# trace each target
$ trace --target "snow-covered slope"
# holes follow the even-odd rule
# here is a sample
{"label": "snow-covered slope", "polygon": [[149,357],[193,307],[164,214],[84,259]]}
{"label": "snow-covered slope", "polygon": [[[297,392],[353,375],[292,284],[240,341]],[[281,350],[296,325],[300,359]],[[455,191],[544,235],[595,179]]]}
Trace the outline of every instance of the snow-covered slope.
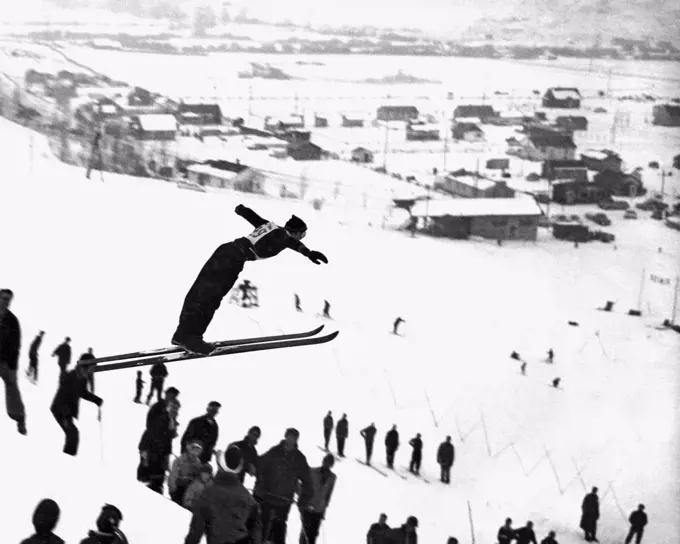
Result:
{"label": "snow-covered slope", "polygon": [[[384,510],[395,525],[411,513],[420,517],[422,542],[442,542],[449,534],[469,543],[471,517],[477,541],[491,541],[505,517],[534,520],[540,537],[553,528],[562,544],[582,541],[578,525],[580,501],[586,489],[598,485],[602,495],[601,542],[623,539],[628,511],[645,502],[651,520],[646,539],[669,544],[678,533],[677,402],[677,335],[647,327],[669,316],[671,292],[649,286],[642,297],[652,317],[632,318],[620,314],[635,306],[642,267],[672,275],[680,252],[678,234],[651,220],[614,223],[618,246],[588,244],[577,248],[551,239],[506,245],[411,238],[374,228],[340,226],[340,218],[299,203],[260,199],[236,193],[217,195],[178,190],[174,185],[107,174],[86,181],[82,170],[56,163],[41,138],[0,119],[1,159],[8,169],[0,183],[2,245],[0,283],[16,291],[13,308],[23,325],[25,346],[39,328],[46,330],[39,387],[20,381],[27,403],[29,438],[14,438],[11,422],[0,418],[0,432],[9,446],[1,449],[8,487],[34,489],[15,511],[16,525],[0,524],[0,541],[14,541],[28,530],[32,507],[43,495],[56,497],[65,509],[62,536],[77,539],[104,499],[121,506],[132,542],[182,542],[187,516],[149,494],[133,480],[145,408],[133,404],[135,370],[96,375],[98,391],[105,399],[102,427],[86,402],[80,420],[82,452],[75,461],[61,458],[62,437],[48,410],[57,381],[51,349],[69,334],[77,354],[92,346],[98,355],[167,345],[183,298],[198,269],[218,244],[247,232],[248,226],[232,212],[237,202],[254,206],[261,215],[283,222],[292,212],[303,216],[311,227],[305,243],[328,254],[330,265],[318,268],[294,253],[248,266],[242,275],[260,286],[261,309],[245,311],[224,303],[207,334],[211,338],[291,331],[318,323],[323,299],[329,299],[341,336],[328,346],[174,364],[167,383],[181,389],[181,424],[201,413],[209,400],[221,401],[220,444],[240,438],[253,423],[262,426],[261,451],[275,444],[289,425],[301,429],[301,448],[312,464],[320,463],[321,419],[327,410],[349,414],[348,458],[335,466],[340,481],[324,526],[323,543],[344,544],[362,539],[369,524]],[[395,422],[404,442],[419,431],[425,440],[424,472],[433,483],[381,476],[354,461],[363,454],[358,431],[374,420],[381,436]],[[458,449],[450,489],[437,481],[436,446],[448,434]],[[527,378],[519,376],[518,365],[507,356],[515,349],[529,362]],[[403,339],[387,334],[397,314],[406,319]],[[156,526],[158,538],[135,532],[145,522]],[[616,314],[595,311],[606,300],[617,301]],[[300,293],[305,314],[293,312],[293,292]],[[296,541],[299,522],[291,515],[289,542]],[[556,351],[555,365],[540,362],[550,346]],[[401,446],[396,466],[407,464],[407,446]],[[563,391],[547,386],[556,375],[562,377]],[[382,447],[374,457],[382,465]]]}

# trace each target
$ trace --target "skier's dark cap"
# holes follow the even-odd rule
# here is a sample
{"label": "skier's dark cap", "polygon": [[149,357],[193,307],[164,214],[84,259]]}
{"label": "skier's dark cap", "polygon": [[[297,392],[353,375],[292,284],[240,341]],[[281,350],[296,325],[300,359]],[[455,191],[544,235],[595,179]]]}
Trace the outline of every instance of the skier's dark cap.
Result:
{"label": "skier's dark cap", "polygon": [[111,534],[117,529],[119,523],[124,518],[121,512],[115,505],[105,504],[102,509],[96,522],[97,529],[103,533]]}
{"label": "skier's dark cap", "polygon": [[293,436],[297,439],[298,437],[299,439],[300,433],[297,429],[293,428],[288,428],[286,431],[284,437]]}
{"label": "skier's dark cap", "polygon": [[217,401],[211,401],[208,405],[209,407],[213,407],[220,408],[222,407],[221,403]]}
{"label": "skier's dark cap", "polygon": [[303,220],[293,214],[290,219],[286,222],[285,227],[287,229],[294,232],[306,232],[307,228],[306,224]]}
{"label": "skier's dark cap", "polygon": [[248,430],[248,434],[257,434],[259,437],[261,434],[261,430],[259,426],[253,426]]}
{"label": "skier's dark cap", "polygon": [[409,525],[412,527],[417,528],[418,526],[418,519],[414,516],[409,516],[407,520],[407,525]]}
{"label": "skier's dark cap", "polygon": [[174,396],[178,396],[180,393],[180,392],[177,388],[173,387],[169,387],[166,391],[166,395]]}

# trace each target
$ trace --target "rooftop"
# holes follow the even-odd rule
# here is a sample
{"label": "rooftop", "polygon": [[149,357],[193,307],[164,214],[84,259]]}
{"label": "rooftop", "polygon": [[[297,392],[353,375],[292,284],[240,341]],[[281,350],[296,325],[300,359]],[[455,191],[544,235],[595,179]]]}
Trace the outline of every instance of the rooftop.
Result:
{"label": "rooftop", "polygon": [[412,215],[419,217],[425,216],[436,217],[450,216],[459,217],[502,216],[538,216],[543,214],[533,198],[529,197],[518,197],[516,198],[460,198],[441,200],[419,201],[412,207]]}
{"label": "rooftop", "polygon": [[177,130],[177,120],[172,114],[142,114],[137,116],[142,130],[154,132],[175,131]]}

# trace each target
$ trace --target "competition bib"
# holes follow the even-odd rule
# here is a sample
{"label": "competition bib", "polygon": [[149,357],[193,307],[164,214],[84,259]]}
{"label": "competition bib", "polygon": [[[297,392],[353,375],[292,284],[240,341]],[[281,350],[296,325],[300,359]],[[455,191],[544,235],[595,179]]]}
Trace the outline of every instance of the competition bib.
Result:
{"label": "competition bib", "polygon": [[265,236],[278,228],[279,228],[274,222],[269,222],[259,227],[249,234],[246,238],[253,246]]}

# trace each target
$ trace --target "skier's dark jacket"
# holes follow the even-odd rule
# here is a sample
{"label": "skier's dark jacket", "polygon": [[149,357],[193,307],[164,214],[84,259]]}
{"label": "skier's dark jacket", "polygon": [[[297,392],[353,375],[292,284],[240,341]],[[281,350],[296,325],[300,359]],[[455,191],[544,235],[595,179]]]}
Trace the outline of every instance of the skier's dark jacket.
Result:
{"label": "skier's dark jacket", "polygon": [[42,336],[38,335],[36,335],[36,336],[32,342],[29,349],[29,357],[33,358],[37,358],[38,354],[38,349],[40,348],[42,341]]}
{"label": "skier's dark jacket", "polygon": [[102,405],[103,401],[100,397],[88,391],[87,386],[87,377],[82,376],[76,368],[66,374],[62,379],[50,409],[54,415],[63,418],[71,418],[78,419],[79,413],[80,398],[92,402],[98,406]]}
{"label": "skier's dark jacket", "polygon": [[[237,238],[234,243],[245,254],[245,259],[251,261],[259,259],[265,259],[273,257],[280,253],[285,249],[291,249],[307,257],[311,254],[310,250],[303,244],[289,235],[287,230],[261,217],[251,209],[242,205],[238,205],[235,210],[237,214],[247,220],[256,230],[247,237]],[[250,238],[255,238],[270,229],[272,229],[253,243]]]}
{"label": "skier's dark jacket", "polygon": [[262,544],[262,531],[260,509],[256,501],[237,479],[235,474],[220,470],[214,479],[211,485],[207,486],[194,503],[192,520],[184,544],[198,544],[205,533],[207,544],[220,544],[246,541],[249,537],[252,544]]}
{"label": "skier's dark jacket", "polygon": [[441,465],[448,467],[452,466],[454,462],[455,458],[455,452],[453,444],[449,442],[444,442],[440,444],[437,454],[437,462]]}
{"label": "skier's dark jacket", "polygon": [[499,544],[509,544],[515,538],[516,532],[515,530],[504,525],[500,527],[497,536],[497,540]]}
{"label": "skier's dark jacket", "polygon": [[396,429],[392,429],[386,433],[385,440],[385,445],[388,450],[396,451],[399,446],[399,434]]}
{"label": "skier's dark jacket", "polygon": [[417,544],[418,540],[417,534],[415,531],[411,532],[407,531],[406,527],[404,524],[403,527],[387,530],[380,541],[379,539],[380,544]]}
{"label": "skier's dark jacket", "polygon": [[348,421],[346,418],[342,418],[337,422],[336,429],[336,436],[338,437],[342,437],[347,438],[348,434]]}
{"label": "skier's dark jacket", "polygon": [[415,437],[409,441],[409,444],[413,449],[412,453],[414,457],[422,457],[422,453],[423,445],[422,439]]}
{"label": "skier's dark jacket", "polygon": [[163,379],[168,376],[168,372],[166,367],[164,363],[155,363],[151,368],[149,372],[151,377],[155,379]]}
{"label": "skier's dark jacket", "polygon": [[515,537],[517,544],[528,544],[530,543],[537,544],[537,541],[534,530],[530,528],[525,526],[520,528],[515,531]]}
{"label": "skier's dark jacket", "polygon": [[218,440],[219,428],[217,422],[208,414],[191,419],[181,439],[181,451],[184,452],[187,445],[193,440],[200,440],[203,445],[203,452],[210,456]]}
{"label": "skier's dark jacket", "polygon": [[163,401],[162,409],[159,409],[157,413],[147,420],[147,427],[140,440],[138,447],[139,451],[150,451],[161,457],[172,454],[172,441],[177,435],[177,430],[170,427],[170,415],[165,407],[165,402]]}
{"label": "skier's dark jacket", "polygon": [[51,532],[45,535],[41,535],[35,534],[28,538],[22,541],[20,544],[64,544],[64,540],[59,537]]}
{"label": "skier's dark jacket", "polygon": [[21,342],[21,331],[19,322],[15,315],[10,310],[6,310],[4,316],[0,318],[0,364],[5,364],[10,370],[17,371],[18,365]]}
{"label": "skier's dark jacket", "polygon": [[376,427],[372,426],[368,426],[367,428],[363,429],[360,433],[363,438],[364,438],[365,442],[373,444],[377,431]]}
{"label": "skier's dark jacket", "polygon": [[648,518],[646,513],[640,510],[634,510],[629,517],[629,521],[634,529],[641,529],[645,527],[648,522]]}
{"label": "skier's dark jacket", "polygon": [[255,446],[251,444],[246,436],[243,440],[235,442],[229,445],[229,447],[234,446],[238,447],[241,451],[243,456],[243,467],[241,471],[238,475],[238,479],[242,484],[244,480],[248,463],[255,468],[255,476],[257,473],[257,469],[259,462],[259,455]]}
{"label": "skier's dark jacket", "polygon": [[328,415],[326,416],[325,416],[323,421],[324,431],[328,432],[330,433],[333,429],[334,425],[334,421],[332,416]]}
{"label": "skier's dark jacket", "polygon": [[71,361],[71,349],[70,345],[64,342],[55,348],[52,356],[56,355],[58,360],[58,365],[61,367],[66,367]]}
{"label": "skier's dark jacket", "polygon": [[291,504],[293,498],[299,482],[301,482],[298,504],[302,509],[306,506],[313,494],[313,490],[310,477],[310,468],[304,454],[297,449],[286,453],[283,440],[279,445],[273,447],[261,457],[258,462],[256,482],[253,491],[253,496],[271,504],[284,506]]}
{"label": "skier's dark jacket", "polygon": [[389,525],[387,524],[382,525],[378,522],[371,524],[366,536],[367,544],[382,544],[383,538],[391,529]]}
{"label": "skier's dark jacket", "polygon": [[87,538],[81,540],[80,544],[128,544],[128,541],[125,535],[120,531],[116,531],[114,534],[110,533],[106,533],[92,530],[94,531],[89,531]]}

